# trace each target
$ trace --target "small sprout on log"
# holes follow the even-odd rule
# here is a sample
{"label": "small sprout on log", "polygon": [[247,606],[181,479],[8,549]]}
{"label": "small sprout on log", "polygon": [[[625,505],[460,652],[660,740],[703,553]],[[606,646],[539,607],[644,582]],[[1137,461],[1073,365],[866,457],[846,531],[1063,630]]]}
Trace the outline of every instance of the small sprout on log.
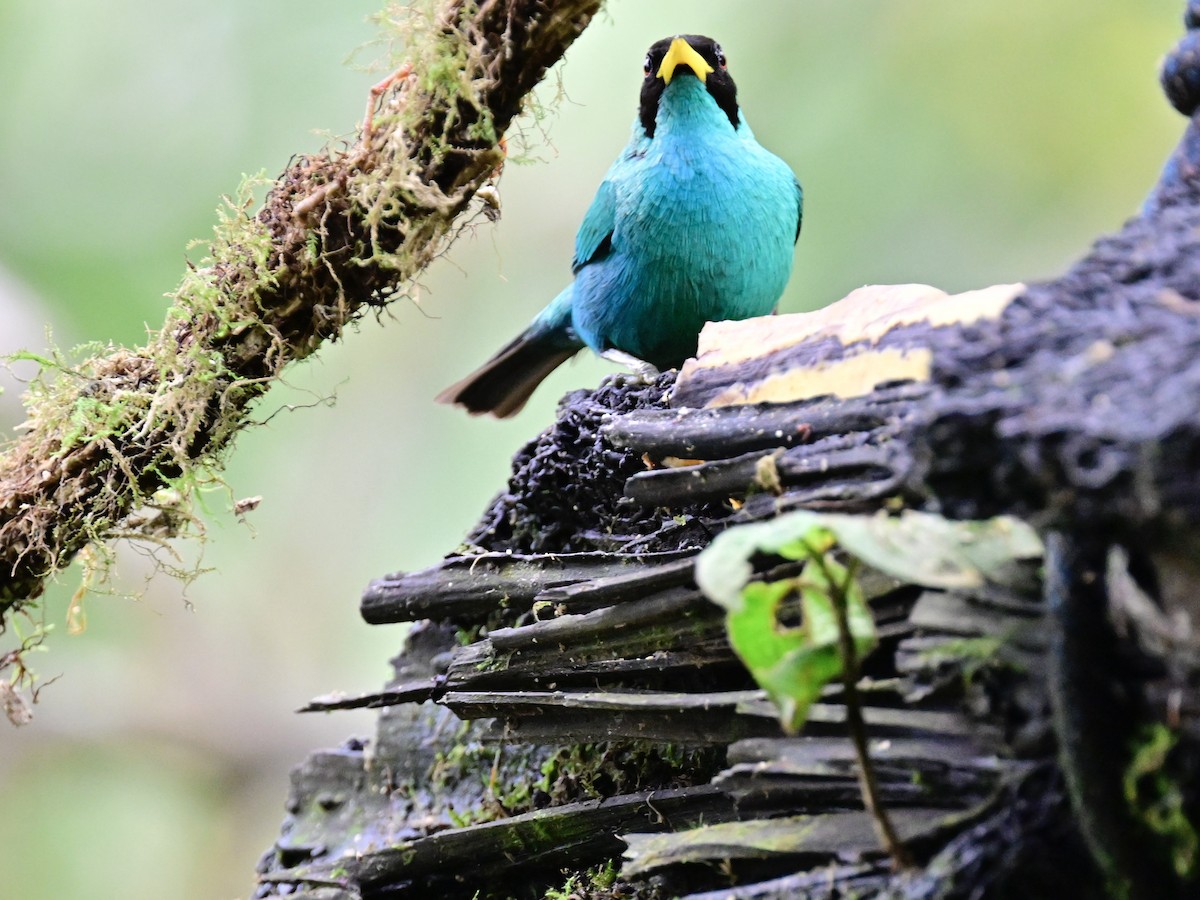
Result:
{"label": "small sprout on log", "polygon": [[[897,516],[863,516],[799,511],[765,523],[741,526],[721,534],[697,560],[696,581],[709,598],[726,609],[730,643],[779,710],[781,724],[787,732],[798,732],[823,688],[833,679],[841,677],[850,733],[856,749],[864,806],[873,815],[881,840],[898,869],[911,866],[911,858],[882,807],[868,751],[866,730],[858,690],[859,662],[877,643],[873,619],[855,575],[860,562],[910,583],[939,588],[971,588],[1008,580],[1014,560],[1037,558],[1042,550],[1035,532],[1017,521],[1000,518],[982,522],[951,522],[933,515],[910,512]],[[760,552],[806,563],[799,577],[772,582],[753,581],[752,557]],[[802,620],[798,628],[781,624],[778,611],[790,595],[799,594]],[[832,558],[837,546],[850,556],[846,565]]]}

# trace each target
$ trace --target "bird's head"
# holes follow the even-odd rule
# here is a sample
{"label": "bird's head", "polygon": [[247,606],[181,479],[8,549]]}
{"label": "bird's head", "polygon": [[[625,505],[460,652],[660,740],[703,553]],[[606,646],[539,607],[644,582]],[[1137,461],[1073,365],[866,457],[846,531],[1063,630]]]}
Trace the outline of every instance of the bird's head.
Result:
{"label": "bird's head", "polygon": [[673,81],[688,78],[697,78],[721,110],[725,113],[734,129],[738,128],[739,118],[735,84],[728,73],[726,57],[720,45],[711,38],[699,35],[680,35],[660,40],[651,46],[645,58],[640,104],[640,122],[648,138],[654,136],[660,104]]}

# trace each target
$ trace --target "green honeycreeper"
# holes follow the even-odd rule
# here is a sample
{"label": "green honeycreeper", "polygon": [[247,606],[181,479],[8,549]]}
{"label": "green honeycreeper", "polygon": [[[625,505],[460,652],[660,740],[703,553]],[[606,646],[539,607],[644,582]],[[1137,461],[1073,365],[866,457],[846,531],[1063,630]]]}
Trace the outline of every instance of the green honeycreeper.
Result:
{"label": "green honeycreeper", "polygon": [[802,217],[803,191],[787,164],[758,144],[740,110],[724,52],[710,37],[687,35],[657,41],[646,55],[639,113],[630,142],[604,178],[578,232],[573,263],[574,280],[534,320],[527,329],[473,374],[442,392],[436,400],[465,407],[470,413],[509,417],[520,410],[543,378],[585,346],[643,372],[677,367],[696,352],[699,332],[707,321],[743,319],[772,313],[790,275]]}

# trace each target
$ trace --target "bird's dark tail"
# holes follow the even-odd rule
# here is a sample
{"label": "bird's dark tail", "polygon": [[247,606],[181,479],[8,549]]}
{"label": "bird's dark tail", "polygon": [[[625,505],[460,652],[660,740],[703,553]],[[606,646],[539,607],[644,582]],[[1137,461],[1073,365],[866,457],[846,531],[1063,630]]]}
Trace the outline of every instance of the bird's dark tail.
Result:
{"label": "bird's dark tail", "polygon": [[535,389],[551,372],[581,349],[581,344],[565,341],[563,333],[541,329],[536,324],[502,349],[479,369],[437,395],[436,402],[463,406],[471,415],[490,414],[498,418],[506,418],[514,415],[522,409]]}

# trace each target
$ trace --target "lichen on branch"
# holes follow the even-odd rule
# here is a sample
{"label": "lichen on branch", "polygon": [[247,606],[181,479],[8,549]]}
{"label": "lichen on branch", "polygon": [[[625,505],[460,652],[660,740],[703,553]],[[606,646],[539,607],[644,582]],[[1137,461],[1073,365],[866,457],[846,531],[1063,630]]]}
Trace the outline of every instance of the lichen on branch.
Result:
{"label": "lichen on branch", "polygon": [[477,191],[493,180],[504,158],[499,143],[533,88],[596,14],[602,0],[443,0],[389,8],[378,18],[413,69],[390,88],[362,138],[294,159],[269,189],[261,208],[252,212],[248,189],[225,202],[206,260],[186,272],[162,328],[139,349],[106,348],[75,364],[56,355],[38,358],[42,368],[27,397],[28,417],[21,434],[0,454],[0,627],[42,592],[46,579],[88,545],[152,526],[159,538],[187,528],[189,497],[219,472],[238,432],[249,423],[249,409],[287,367],[341,336],[347,324],[371,309],[381,309],[446,248],[469,217]]}

